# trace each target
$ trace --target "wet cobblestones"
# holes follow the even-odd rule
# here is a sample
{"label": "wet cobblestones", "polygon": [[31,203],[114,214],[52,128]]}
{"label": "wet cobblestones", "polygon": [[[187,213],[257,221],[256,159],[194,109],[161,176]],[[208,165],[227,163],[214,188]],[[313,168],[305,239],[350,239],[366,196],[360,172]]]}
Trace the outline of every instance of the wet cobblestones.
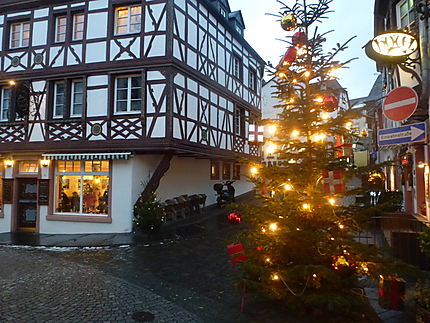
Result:
{"label": "wet cobblestones", "polygon": [[146,311],[155,315],[154,322],[206,322],[210,323],[235,322],[284,322],[300,322],[269,310],[264,306],[256,306],[248,294],[244,313],[240,312],[241,293],[236,289],[235,283],[240,271],[230,264],[226,248],[237,228],[226,223],[226,216],[208,216],[202,221],[178,228],[150,241],[143,241],[132,246],[104,248],[17,248],[10,246],[0,246],[0,322],[135,322],[132,315],[136,312]]}
{"label": "wet cobblestones", "polygon": [[146,311],[155,315],[155,322],[202,322],[199,317],[147,289],[129,282],[123,279],[105,273],[94,267],[77,263],[54,257],[45,251],[0,248],[0,294],[1,298],[0,313],[0,322],[135,322],[132,318],[133,313],[140,311]]}

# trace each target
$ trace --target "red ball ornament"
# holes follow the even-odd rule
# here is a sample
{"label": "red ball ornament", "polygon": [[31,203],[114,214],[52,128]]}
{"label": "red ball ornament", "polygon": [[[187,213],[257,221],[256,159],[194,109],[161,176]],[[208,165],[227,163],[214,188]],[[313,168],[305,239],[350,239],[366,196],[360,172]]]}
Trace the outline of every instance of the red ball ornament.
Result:
{"label": "red ball ornament", "polygon": [[283,14],[282,18],[281,19],[281,27],[286,31],[291,31],[297,28],[297,19],[294,15],[290,14]]}
{"label": "red ball ornament", "polygon": [[305,33],[300,31],[298,32],[296,32],[292,37],[292,44],[295,46],[300,47],[304,46],[307,42],[307,38]]}
{"label": "red ball ornament", "polygon": [[292,47],[289,47],[283,57],[282,61],[282,65],[285,66],[290,65],[297,57],[297,50],[294,46],[290,46]]}
{"label": "red ball ornament", "polygon": [[337,110],[339,106],[339,101],[337,97],[335,96],[326,96],[328,97],[324,97],[322,104],[322,109],[327,112],[333,112]]}
{"label": "red ball ornament", "polygon": [[233,224],[237,224],[241,223],[242,219],[241,220],[241,215],[235,211],[232,211],[228,216],[228,218],[229,222]]}

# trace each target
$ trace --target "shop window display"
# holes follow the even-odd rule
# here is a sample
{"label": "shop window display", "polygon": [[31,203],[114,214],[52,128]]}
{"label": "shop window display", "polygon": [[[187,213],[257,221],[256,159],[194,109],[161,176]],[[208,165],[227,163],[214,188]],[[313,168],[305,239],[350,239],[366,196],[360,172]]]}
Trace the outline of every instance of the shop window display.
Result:
{"label": "shop window display", "polygon": [[108,174],[109,166],[109,161],[101,161],[67,162],[58,162],[56,176],[56,212],[60,213],[90,215],[108,215],[109,200],[108,198],[109,192],[109,178]]}
{"label": "shop window display", "polygon": [[37,173],[38,171],[38,161],[20,161],[19,164],[19,173]]}

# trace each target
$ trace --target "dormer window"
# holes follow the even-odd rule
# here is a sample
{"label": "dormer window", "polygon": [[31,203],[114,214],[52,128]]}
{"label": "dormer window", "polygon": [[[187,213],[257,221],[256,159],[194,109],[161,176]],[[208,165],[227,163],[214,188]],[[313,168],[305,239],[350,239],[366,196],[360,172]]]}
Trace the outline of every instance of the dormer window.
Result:
{"label": "dormer window", "polygon": [[243,30],[240,26],[236,25],[236,30],[239,34],[243,36]]}
{"label": "dormer window", "polygon": [[28,22],[18,22],[20,23],[15,23],[11,24],[10,33],[10,48],[14,48],[27,47],[29,46],[30,34],[30,23]]}
{"label": "dormer window", "polygon": [[137,33],[141,31],[141,6],[129,6],[123,7],[116,8],[115,13],[115,35],[127,34],[132,33]]}
{"label": "dormer window", "polygon": [[221,6],[220,11],[221,15],[226,18],[227,18],[227,11],[223,8]]}

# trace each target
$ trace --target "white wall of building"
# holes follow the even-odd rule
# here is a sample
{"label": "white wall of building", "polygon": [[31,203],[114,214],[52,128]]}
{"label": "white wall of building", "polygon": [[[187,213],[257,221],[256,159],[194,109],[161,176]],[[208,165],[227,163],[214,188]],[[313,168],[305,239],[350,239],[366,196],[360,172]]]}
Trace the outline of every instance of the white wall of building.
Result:
{"label": "white wall of building", "polygon": [[[111,182],[110,186],[112,190],[111,207],[112,223],[71,222],[47,220],[48,206],[39,206],[39,232],[49,234],[78,234],[101,233],[117,233],[130,232],[132,228],[133,206],[164,155],[138,155],[130,160],[113,160]],[[157,199],[162,201],[186,194],[190,195],[197,194],[207,194],[206,205],[216,204],[216,195],[212,185],[222,180],[210,180],[210,160],[187,158],[180,158],[176,156],[172,158],[170,168],[163,177],[157,190]],[[253,189],[253,184],[247,181],[248,169],[245,165],[241,167],[243,173],[240,181],[235,181],[236,196],[249,192]],[[5,205],[5,218],[0,220],[0,232],[10,232],[10,205]]]}
{"label": "white wall of building", "polygon": [[2,218],[0,218],[0,233],[9,232],[11,231],[11,226],[12,220],[11,222],[12,209],[12,205],[10,204],[6,204],[4,205],[3,206],[3,213],[4,217]]}
{"label": "white wall of building", "polygon": [[277,115],[282,112],[282,109],[273,108],[275,107],[273,106],[280,104],[280,100],[274,97],[272,93],[277,89],[273,87],[277,84],[273,81],[275,80],[270,80],[269,82],[265,83],[265,84],[262,88],[262,118],[263,120],[268,119],[277,119]]}
{"label": "white wall of building", "polygon": [[[158,200],[162,201],[176,197],[185,194],[189,195],[198,194],[207,194],[207,199],[206,204],[211,205],[216,203],[216,196],[212,186],[216,183],[221,182],[221,180],[210,180],[210,161],[201,159],[189,158],[182,158],[174,156],[171,161],[170,167],[161,180],[159,187],[156,192]],[[132,187],[134,203],[144,188],[143,184],[148,182],[162,157],[161,155],[138,155],[133,158],[133,176]],[[247,181],[246,176],[249,175],[246,166],[242,166],[242,175],[240,181],[236,181],[233,185],[236,190],[236,196],[243,194],[252,190],[254,185]]]}

